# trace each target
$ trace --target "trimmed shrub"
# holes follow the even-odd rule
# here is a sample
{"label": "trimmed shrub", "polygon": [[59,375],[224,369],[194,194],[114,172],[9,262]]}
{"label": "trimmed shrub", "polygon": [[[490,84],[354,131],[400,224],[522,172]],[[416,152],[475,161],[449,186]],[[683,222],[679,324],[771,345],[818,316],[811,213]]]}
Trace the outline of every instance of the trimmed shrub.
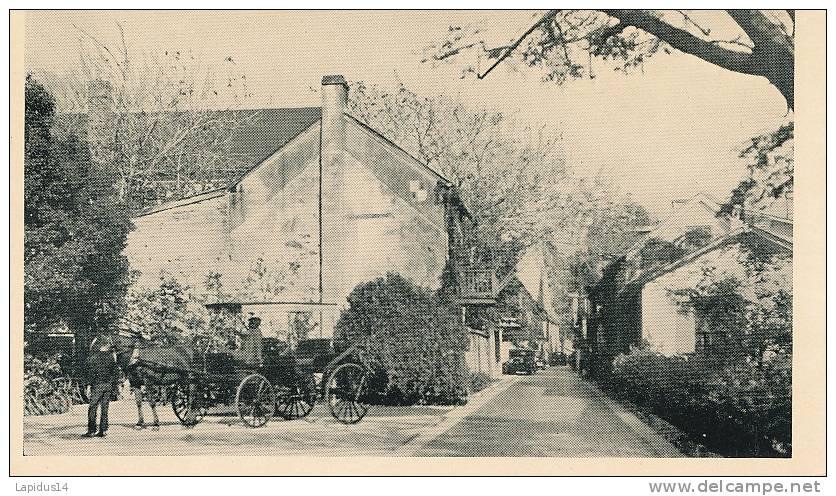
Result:
{"label": "trimmed shrub", "polygon": [[754,362],[745,362],[733,365],[720,365],[711,359],[697,356],[666,356],[644,349],[637,349],[628,354],[618,356],[613,363],[612,373],[606,386],[617,396],[645,407],[690,435],[693,439],[726,456],[768,456],[772,457],[791,456],[791,355],[784,354],[758,365]]}
{"label": "trimmed shrub", "polygon": [[480,391],[488,387],[493,381],[489,375],[483,372],[476,372],[470,374],[470,392],[473,393]]}
{"label": "trimmed shrub", "polygon": [[459,321],[454,306],[440,294],[436,294],[397,274],[390,273],[384,278],[379,278],[356,287],[348,297],[349,306],[341,315],[335,329],[335,347],[343,349],[353,343],[360,348],[360,358],[374,373],[370,386],[376,403],[392,405],[429,404],[443,405],[458,404],[466,401],[469,379],[464,356],[468,343],[466,331]]}

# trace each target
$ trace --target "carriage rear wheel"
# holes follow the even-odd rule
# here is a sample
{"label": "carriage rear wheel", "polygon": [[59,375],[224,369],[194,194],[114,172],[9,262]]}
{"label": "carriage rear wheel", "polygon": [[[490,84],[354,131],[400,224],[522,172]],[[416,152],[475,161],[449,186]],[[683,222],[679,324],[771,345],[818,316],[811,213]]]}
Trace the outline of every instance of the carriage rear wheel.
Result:
{"label": "carriage rear wheel", "polygon": [[190,427],[196,425],[202,420],[206,413],[206,407],[202,392],[196,384],[176,384],[172,389],[170,398],[173,411],[180,422],[185,426]]}
{"label": "carriage rear wheel", "polygon": [[317,399],[317,394],[316,381],[312,374],[302,374],[294,385],[288,388],[283,388],[277,392],[277,414],[286,420],[293,420],[305,417],[311,412]]}
{"label": "carriage rear wheel", "polygon": [[369,407],[367,402],[368,384],[368,373],[366,369],[356,363],[345,363],[336,368],[328,377],[326,396],[332,415],[339,421],[346,424],[354,424],[358,422],[367,414]]}
{"label": "carriage rear wheel", "polygon": [[236,395],[236,404],[239,416],[246,425],[253,428],[261,427],[267,423],[274,414],[276,406],[276,396],[270,383],[264,376],[255,373],[249,375],[242,380],[238,387]]}

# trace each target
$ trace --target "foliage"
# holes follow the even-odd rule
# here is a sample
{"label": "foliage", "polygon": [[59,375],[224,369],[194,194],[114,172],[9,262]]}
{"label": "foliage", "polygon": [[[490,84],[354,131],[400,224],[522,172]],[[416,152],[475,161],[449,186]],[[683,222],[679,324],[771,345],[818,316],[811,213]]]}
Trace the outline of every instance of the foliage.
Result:
{"label": "foliage", "polygon": [[185,343],[209,350],[224,349],[234,346],[237,336],[245,332],[243,320],[239,314],[223,309],[211,310],[206,307],[206,300],[168,274],[162,272],[159,286],[151,289],[140,288],[132,289],[127,296],[124,316],[136,325],[140,326],[145,338],[165,346],[181,343]]}
{"label": "foliage", "polygon": [[[526,66],[542,70],[543,80],[563,83],[568,80],[585,77],[594,78],[593,59],[608,68],[628,73],[642,68],[645,62],[660,51],[670,54],[673,49],[695,56],[709,63],[738,73],[765,77],[782,93],[791,109],[794,104],[794,11],[729,10],[725,12],[673,10],[574,10],[563,9],[533,14],[533,24],[516,40],[501,46],[488,45],[488,26],[450,26],[443,40],[427,48],[424,61],[434,63],[451,60],[466,52],[476,52],[479,58],[485,56],[494,62],[484,69],[466,63],[464,73],[484,78],[500,63],[515,56]],[[728,32],[729,20],[736,36],[730,38],[719,37],[715,34]]]}
{"label": "foliage", "polygon": [[487,373],[483,372],[475,372],[470,374],[470,384],[469,391],[472,393],[478,392],[490,386],[493,380]]}
{"label": "foliage", "polygon": [[702,273],[696,284],[669,288],[669,295],[686,311],[692,311],[702,326],[720,340],[711,351],[729,362],[752,361],[759,363],[770,355],[777,353],[790,353],[792,349],[792,289],[791,256],[760,252],[757,245],[737,245],[729,248],[724,257],[734,256],[732,263],[743,266],[739,274],[733,274],[723,269],[725,265],[723,257],[702,269]]}
{"label": "foliage", "polygon": [[585,240],[588,252],[594,257],[606,257],[622,254],[632,246],[638,239],[636,229],[649,227],[652,223],[649,213],[641,205],[636,203],[628,196],[624,198],[608,198],[605,194],[595,200],[596,208],[592,210]]}
{"label": "foliage", "polygon": [[378,396],[376,401],[385,404],[458,404],[466,400],[469,378],[464,357],[468,344],[466,330],[460,324],[454,308],[443,294],[436,294],[397,274],[390,273],[383,277],[357,286],[348,297],[349,306],[341,315],[335,329],[335,345],[342,348],[354,343],[361,348],[360,359],[375,372],[372,389]]}
{"label": "foliage", "polygon": [[[750,143],[740,153],[740,158],[748,160],[748,175],[732,190],[729,200],[721,206],[720,215],[731,215],[736,208],[764,210],[769,208],[776,199],[791,197],[794,187],[794,121],[789,121],[773,132],[752,138]],[[790,209],[779,214],[791,217],[792,213]]]}
{"label": "foliage", "polygon": [[692,252],[707,245],[712,241],[712,237],[710,229],[706,228],[695,228],[688,231],[675,241],[676,243],[688,253]]}
{"label": "foliage", "polygon": [[718,280],[710,280],[710,275],[696,287],[677,290],[672,292],[682,307],[686,307],[693,311],[702,325],[709,329],[718,341],[715,345],[711,347],[711,352],[723,355],[729,360],[738,360],[746,356],[745,352],[746,346],[745,340],[746,328],[746,302],[744,297],[738,292],[741,282],[733,276],[728,276]]}
{"label": "foliage", "polygon": [[60,364],[62,358],[58,355],[38,358],[25,352],[24,357],[24,415],[58,414],[67,412],[73,403],[81,403],[81,398],[76,385],[65,377]]}
{"label": "foliage", "polygon": [[760,365],[753,362],[743,362],[718,368],[709,357],[691,356],[665,356],[647,349],[635,349],[631,353],[618,356],[614,361],[611,375],[605,385],[615,394],[647,408],[686,432],[694,439],[715,451],[730,456],[791,456],[791,354],[781,354]]}
{"label": "foliage", "polygon": [[64,321],[75,334],[78,347],[83,350],[97,329],[107,328],[115,317],[127,287],[127,261],[122,253],[131,224],[127,210],[114,194],[115,177],[92,166],[86,145],[73,135],[57,138],[53,133],[55,114],[54,99],[40,83],[30,76],[26,80],[24,216],[24,316],[26,332],[42,332]]}
{"label": "foliage", "polygon": [[662,267],[674,262],[685,255],[685,250],[671,242],[657,238],[650,238],[642,247],[639,253],[640,260],[639,265],[641,269],[648,269]]}

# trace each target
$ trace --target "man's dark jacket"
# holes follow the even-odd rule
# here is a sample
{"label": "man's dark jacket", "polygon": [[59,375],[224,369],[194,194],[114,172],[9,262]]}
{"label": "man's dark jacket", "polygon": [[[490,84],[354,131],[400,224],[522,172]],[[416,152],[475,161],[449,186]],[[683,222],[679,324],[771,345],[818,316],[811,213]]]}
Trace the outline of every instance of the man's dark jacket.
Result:
{"label": "man's dark jacket", "polygon": [[112,353],[108,352],[94,351],[88,356],[88,381],[90,385],[101,384],[117,384],[119,376],[118,373],[118,368]]}

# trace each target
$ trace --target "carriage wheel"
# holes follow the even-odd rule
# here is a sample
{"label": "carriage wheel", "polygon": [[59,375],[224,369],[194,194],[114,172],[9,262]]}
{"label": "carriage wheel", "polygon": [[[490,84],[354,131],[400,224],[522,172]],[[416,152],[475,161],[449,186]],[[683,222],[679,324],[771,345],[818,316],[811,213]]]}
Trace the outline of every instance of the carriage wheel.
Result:
{"label": "carriage wheel", "polygon": [[243,379],[238,387],[236,395],[236,403],[239,415],[243,422],[249,427],[256,428],[265,425],[274,414],[276,405],[276,397],[272,387],[268,380],[263,376],[259,374],[251,374]]}
{"label": "carriage wheel", "polygon": [[286,420],[293,420],[305,417],[312,411],[317,398],[317,393],[316,382],[312,374],[302,374],[298,379],[296,384],[289,388],[286,388],[277,395],[277,414]]}
{"label": "carriage wheel", "polygon": [[366,400],[368,389],[368,375],[367,370],[355,363],[345,363],[336,368],[328,377],[326,396],[332,415],[339,421],[346,424],[354,424],[360,421],[368,412],[369,406]]}
{"label": "carriage wheel", "polygon": [[180,422],[185,426],[191,427],[197,424],[202,420],[206,413],[206,407],[201,392],[196,384],[177,384],[172,389],[170,398],[173,411]]}

